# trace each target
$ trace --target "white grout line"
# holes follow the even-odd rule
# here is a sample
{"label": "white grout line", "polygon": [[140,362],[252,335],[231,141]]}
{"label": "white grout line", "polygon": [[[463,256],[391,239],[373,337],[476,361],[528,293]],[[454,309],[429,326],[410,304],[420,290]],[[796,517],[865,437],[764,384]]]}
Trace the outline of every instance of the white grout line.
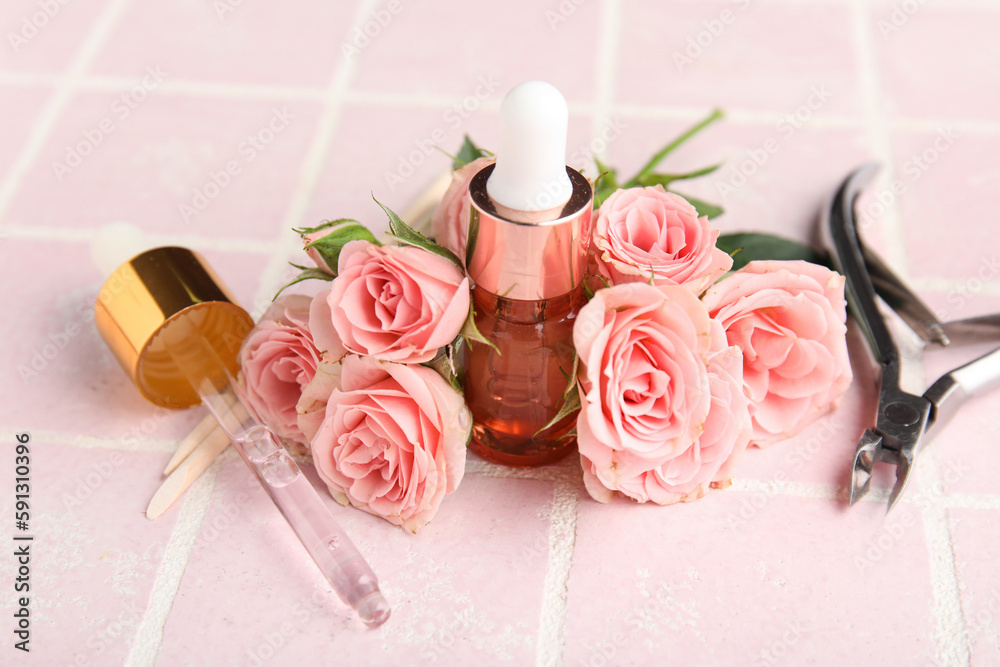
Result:
{"label": "white grout line", "polygon": [[188,489],[176,523],[163,554],[143,617],[139,625],[129,654],[124,664],[130,667],[146,667],[155,663],[163,638],[166,622],[179,589],[203,522],[208,511],[219,468],[231,457],[220,456]]}
{"label": "white grout line", "polygon": [[[866,119],[865,125],[869,134],[869,144],[875,151],[874,159],[887,166],[881,175],[887,183],[892,180],[892,150],[889,130],[883,107],[879,70],[872,31],[872,20],[867,0],[855,0],[852,4],[856,43],[860,72],[859,78],[863,95]],[[881,223],[889,240],[886,257],[890,265],[896,268],[905,281],[909,274],[904,233],[897,206],[888,206],[882,216]]]}
{"label": "white grout line", "polygon": [[[149,95],[177,95],[240,100],[273,99],[314,101],[321,102],[329,98],[329,89],[316,86],[213,82],[171,78],[158,85]],[[134,79],[109,75],[85,75],[77,76],[31,73],[0,72],[0,87],[70,86],[77,91],[127,91],[137,85]],[[594,104],[570,102],[570,111],[575,114],[616,115],[657,120],[693,121],[703,119],[706,109],[702,107],[662,106],[635,104],[603,103],[599,100]],[[379,92],[350,90],[345,92],[345,102],[352,104],[402,108],[420,107],[434,109],[449,108],[465,99],[456,94]],[[885,127],[892,130],[919,133],[936,133],[943,127],[951,127],[961,135],[1000,135],[1000,123],[986,119],[908,118],[883,118]],[[782,110],[762,111],[735,108],[726,110],[727,122],[737,125],[772,125]],[[819,129],[855,129],[868,127],[869,119],[865,117],[824,114],[809,120],[810,126]],[[500,99],[481,100],[481,109],[495,111],[499,109]],[[599,66],[598,80],[602,73],[611,71],[610,63],[601,62]]]}
{"label": "white grout line", "polygon": [[[164,234],[145,232],[144,236],[152,246],[174,244],[197,250],[201,249],[229,253],[273,254],[274,250],[274,241],[233,238],[213,238],[195,234]],[[98,231],[94,228],[48,227],[13,223],[4,227],[3,231],[7,238],[24,240],[43,241],[51,243],[85,243],[90,241]]]}
{"label": "white grout line", "polygon": [[[604,0],[602,7],[601,26],[598,47],[596,51],[597,58],[596,79],[596,99],[593,114],[592,137],[599,137],[606,124],[612,120],[619,59],[619,42],[622,24],[622,10],[619,0]],[[606,162],[608,156],[602,152],[594,156]]]}
{"label": "white grout line", "polygon": [[550,520],[548,565],[544,582],[540,618],[536,648],[536,665],[540,667],[557,667],[563,665],[568,619],[568,584],[574,556],[580,500],[580,475],[563,466],[562,473],[555,483],[554,495]]}
{"label": "white grout line", "polygon": [[89,66],[127,6],[129,0],[114,0],[104,10],[73,59],[69,70],[47,102],[39,111],[38,119],[31,129],[24,147],[10,168],[8,177],[0,186],[0,221],[3,219],[20,185],[22,179],[35,162],[54,126],[76,89],[77,81]]}
{"label": "white grout line", "polygon": [[126,434],[121,437],[105,437],[74,435],[64,433],[44,431],[32,431],[32,437],[46,443],[71,446],[80,449],[97,449],[113,451],[153,453],[174,452],[178,445],[178,439],[165,440],[161,439],[154,439],[130,433]]}
{"label": "white grout line", "polygon": [[[969,665],[971,657],[968,627],[962,603],[961,586],[954,556],[954,538],[947,509],[940,503],[923,505],[920,509],[926,535],[933,592],[933,611],[936,624],[935,638],[938,648],[938,659],[946,665]],[[921,488],[940,488],[942,477],[940,463],[930,456],[919,462],[917,469]]]}

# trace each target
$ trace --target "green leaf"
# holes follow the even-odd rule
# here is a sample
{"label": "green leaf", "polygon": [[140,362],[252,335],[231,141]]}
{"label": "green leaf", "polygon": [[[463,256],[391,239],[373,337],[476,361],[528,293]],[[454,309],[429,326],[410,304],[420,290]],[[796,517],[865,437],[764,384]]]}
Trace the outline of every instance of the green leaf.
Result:
{"label": "green leaf", "polygon": [[475,322],[475,316],[474,305],[470,304],[470,308],[467,317],[459,334],[466,342],[470,350],[473,341],[490,346],[499,355],[501,354],[497,346],[480,332]]}
{"label": "green leaf", "polygon": [[[573,390],[564,395],[562,403],[558,412],[548,423],[533,434],[533,437],[537,437],[542,432],[554,426],[570,415],[580,410],[581,406],[581,400],[579,391],[574,382]],[[562,437],[571,437],[569,433]]]}
{"label": "green leaf", "polygon": [[437,244],[405,223],[397,214],[373,197],[374,201],[382,208],[389,218],[389,234],[401,243],[422,248],[446,258],[464,270],[461,260],[451,251]]}
{"label": "green leaf", "polygon": [[314,227],[294,228],[292,230],[301,235],[310,234],[344,224],[351,223],[360,224],[357,220],[345,218],[341,218],[330,221],[325,221],[318,226]]}
{"label": "green leaf", "polygon": [[481,157],[491,155],[488,151],[476,146],[467,133],[463,138],[463,142],[458,152],[453,158],[452,169],[456,170],[465,165]]}
{"label": "green leaf", "polygon": [[595,158],[595,163],[600,173],[594,183],[594,209],[599,208],[604,201],[620,187],[617,178],[617,171]]}
{"label": "green leaf", "polygon": [[646,186],[660,185],[667,189],[671,183],[678,180],[685,180],[692,179],[711,174],[723,165],[718,164],[685,173],[677,174],[668,174],[664,173],[658,174],[650,174],[638,179],[638,185]]}
{"label": "green leaf", "polygon": [[690,196],[675,192],[677,194],[685,198],[696,210],[699,216],[706,216],[710,219],[720,216],[724,213],[724,209],[721,207]]}
{"label": "green leaf", "polygon": [[633,187],[639,184],[640,180],[651,175],[662,160],[673,151],[710,124],[724,117],[722,110],[716,109],[704,119],[689,129],[665,146],[651,158],[649,162],[640,170],[638,174],[623,185],[622,187],[627,188]]}
{"label": "green leaf", "polygon": [[351,241],[358,240],[364,240],[380,245],[370,230],[358,223],[353,222],[339,227],[330,233],[305,245],[304,249],[314,248],[335,275],[339,262],[339,256],[344,246]]}
{"label": "green leaf", "polygon": [[[334,276],[318,268],[306,268],[297,276],[291,281],[279,289],[272,300],[277,298],[284,290],[300,282],[311,279],[317,279],[329,281],[333,280]],[[297,268],[301,268],[296,265],[292,264]]]}
{"label": "green leaf", "polygon": [[[577,388],[577,377],[579,365],[579,356],[575,349],[574,350],[573,363],[571,368],[571,372],[567,378],[567,387],[563,394],[564,400],[567,399],[572,391]],[[566,375],[560,366],[560,370],[566,377]]]}
{"label": "green leaf", "polygon": [[818,264],[826,264],[825,257],[809,246],[792,240],[770,234],[756,233],[735,233],[720,236],[717,240],[717,247],[732,255],[734,260],[732,270],[738,270],[751,261],[758,260],[803,260]]}

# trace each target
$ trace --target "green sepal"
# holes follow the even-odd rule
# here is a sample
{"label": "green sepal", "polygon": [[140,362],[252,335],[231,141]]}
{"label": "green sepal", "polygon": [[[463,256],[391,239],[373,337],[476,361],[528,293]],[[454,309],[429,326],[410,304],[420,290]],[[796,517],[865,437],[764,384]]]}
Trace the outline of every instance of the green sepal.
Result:
{"label": "green sepal", "polygon": [[305,245],[303,249],[315,248],[330,270],[336,274],[339,263],[339,256],[344,246],[348,243],[355,240],[364,240],[381,246],[370,230],[355,221],[342,225],[329,233]]}
{"label": "green sepal", "polygon": [[336,220],[326,221],[315,227],[292,228],[294,232],[304,236],[304,235],[313,233],[341,225],[351,223],[360,224],[357,220],[346,218],[341,218]]}
{"label": "green sepal", "polygon": [[827,258],[808,245],[778,236],[760,233],[736,233],[723,235],[717,239],[716,246],[734,257],[733,270],[738,270],[753,260],[803,260],[813,263],[828,266]]}
{"label": "green sepal", "polygon": [[467,133],[463,138],[463,142],[457,154],[453,156],[452,169],[456,170],[464,166],[481,157],[487,157],[492,155],[490,152],[475,145]]}
{"label": "green sepal", "polygon": [[459,334],[460,337],[464,339],[470,350],[473,342],[478,342],[490,346],[499,355],[501,354],[497,346],[480,332],[475,322],[475,315],[474,306],[470,304],[470,306],[467,317]]}
{"label": "green sepal", "polygon": [[[533,437],[537,437],[542,432],[554,426],[571,414],[580,410],[582,405],[579,390],[574,382],[569,392],[564,395],[562,403],[558,412],[548,423],[533,434]],[[576,434],[574,429],[561,437],[571,437]]]}
{"label": "green sepal", "polygon": [[454,253],[446,248],[435,243],[430,239],[406,224],[397,214],[373,197],[374,201],[382,208],[389,218],[389,235],[401,243],[418,247],[446,258],[464,271],[463,263]]}
{"label": "green sepal", "polygon": [[279,289],[272,300],[276,299],[284,290],[298,283],[306,280],[315,279],[330,281],[334,280],[334,276],[329,273],[318,268],[307,268],[292,264],[296,268],[302,269],[302,272],[291,281]]}
{"label": "green sepal", "polygon": [[609,166],[604,164],[599,160],[595,158],[595,163],[599,173],[593,184],[594,190],[594,208],[596,209],[612,194],[620,187],[617,178],[617,171]]}

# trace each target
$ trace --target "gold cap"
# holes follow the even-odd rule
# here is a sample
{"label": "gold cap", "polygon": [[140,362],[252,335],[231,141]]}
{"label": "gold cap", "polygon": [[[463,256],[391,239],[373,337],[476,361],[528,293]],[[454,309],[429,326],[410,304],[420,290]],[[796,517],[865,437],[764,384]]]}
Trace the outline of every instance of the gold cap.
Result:
{"label": "gold cap", "polygon": [[[221,361],[227,371],[234,376],[238,370],[238,353],[244,339],[253,327],[253,319],[235,301],[202,257],[189,249],[178,247],[159,247],[139,254],[116,269],[102,286],[95,307],[95,323],[104,340],[143,396],[156,405],[176,409],[194,406],[201,400],[187,378],[208,373]],[[182,368],[173,352],[177,344],[194,337],[207,343],[216,354],[202,355],[194,369],[189,362]]]}
{"label": "gold cap", "polygon": [[477,173],[470,183],[470,222],[466,260],[469,275],[478,286],[492,293],[509,299],[533,301],[561,296],[575,289],[585,277],[591,233],[593,190],[586,178],[571,168],[566,169],[573,187],[572,193],[565,205],[549,211],[535,212],[520,212],[500,207],[488,194],[486,185],[495,165],[491,164]]}

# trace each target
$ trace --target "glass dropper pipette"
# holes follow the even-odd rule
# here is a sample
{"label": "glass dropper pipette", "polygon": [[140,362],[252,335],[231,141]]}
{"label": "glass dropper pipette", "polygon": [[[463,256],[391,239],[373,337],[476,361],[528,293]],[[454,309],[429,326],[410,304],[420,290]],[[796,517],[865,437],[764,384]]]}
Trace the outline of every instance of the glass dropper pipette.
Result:
{"label": "glass dropper pipette", "polygon": [[[202,402],[209,409],[342,601],[352,607],[367,626],[376,628],[387,620],[391,612],[372,570],[275,434],[254,418],[241,399],[233,375],[238,368],[236,359],[239,346],[252,325],[251,317],[235,304],[205,261],[196,253],[181,247],[163,247],[141,252],[116,268],[102,287],[95,309],[95,324],[121,364],[145,398],[163,407],[184,408]],[[98,237],[114,234],[103,229]]]}

